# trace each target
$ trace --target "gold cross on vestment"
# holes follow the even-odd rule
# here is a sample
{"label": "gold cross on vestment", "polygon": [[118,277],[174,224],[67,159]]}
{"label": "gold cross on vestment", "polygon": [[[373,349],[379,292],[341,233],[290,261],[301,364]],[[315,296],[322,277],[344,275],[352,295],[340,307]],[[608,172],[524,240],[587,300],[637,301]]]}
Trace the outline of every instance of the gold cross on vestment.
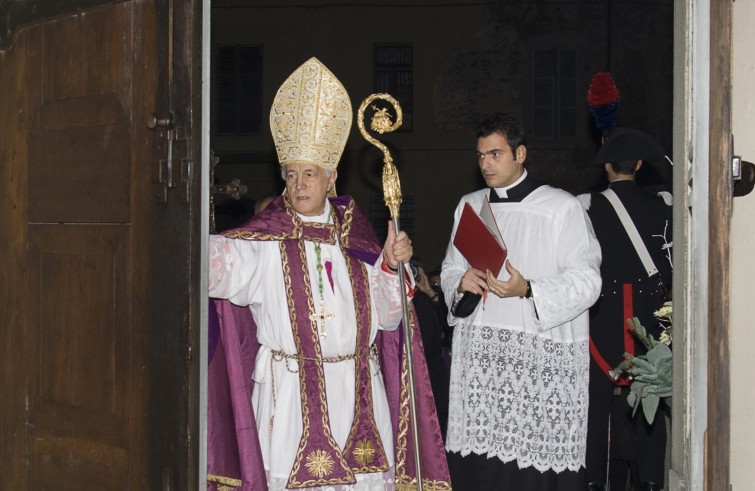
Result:
{"label": "gold cross on vestment", "polygon": [[310,321],[318,321],[318,325],[319,337],[323,340],[327,338],[327,333],[324,327],[324,321],[327,319],[334,319],[336,315],[332,314],[326,314],[325,311],[323,302],[320,302],[319,313],[314,313],[309,316]]}
{"label": "gold cross on vestment", "polygon": [[316,267],[318,278],[318,289],[320,298],[319,307],[319,314],[312,313],[309,317],[311,321],[321,321],[318,325],[319,336],[321,340],[324,340],[327,336],[324,326],[324,321],[327,319],[331,319],[335,318],[335,314],[325,314],[324,303],[324,291],[322,274],[323,266],[321,256],[321,247],[319,243],[315,243],[314,245],[317,261]]}

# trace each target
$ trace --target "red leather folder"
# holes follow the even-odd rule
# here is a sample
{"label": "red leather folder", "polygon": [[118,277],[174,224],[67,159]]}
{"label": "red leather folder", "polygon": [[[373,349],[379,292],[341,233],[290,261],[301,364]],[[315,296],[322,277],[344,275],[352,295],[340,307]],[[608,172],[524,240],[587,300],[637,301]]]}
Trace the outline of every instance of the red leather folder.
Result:
{"label": "red leather folder", "polygon": [[[501,239],[496,238],[491,230],[474,210],[469,203],[465,203],[456,232],[453,243],[466,259],[471,266],[484,272],[489,269],[494,276],[498,275],[507,256],[507,250]],[[490,206],[486,202],[482,206]]]}

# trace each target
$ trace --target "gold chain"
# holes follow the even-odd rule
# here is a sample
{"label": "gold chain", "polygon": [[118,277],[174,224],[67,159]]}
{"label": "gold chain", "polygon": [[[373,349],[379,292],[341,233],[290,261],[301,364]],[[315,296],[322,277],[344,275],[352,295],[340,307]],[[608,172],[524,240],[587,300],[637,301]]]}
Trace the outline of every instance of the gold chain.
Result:
{"label": "gold chain", "polygon": [[[273,367],[273,362],[285,361],[287,371],[294,374],[298,373],[298,370],[291,370],[288,361],[293,360],[300,362],[306,360],[313,361],[317,361],[317,358],[304,356],[297,354],[289,354],[279,350],[271,350],[270,367],[273,401],[273,410],[276,406],[275,373]],[[355,353],[348,355],[344,355],[332,357],[322,357],[321,360],[326,363],[335,363],[352,359],[356,359],[358,355]],[[376,362],[378,374],[381,370],[377,346],[373,344],[369,347],[368,358]],[[269,424],[270,433],[272,434],[275,410],[274,409]]]}
{"label": "gold chain", "polygon": [[[292,354],[286,353],[280,350],[271,350],[272,357],[271,361],[286,361],[286,368],[291,373],[298,373],[298,370],[291,370],[288,364],[288,360],[296,360],[297,362],[306,361],[318,361],[318,358],[305,356],[298,354]],[[357,352],[352,354],[329,357],[321,357],[320,360],[326,363],[336,363],[348,360],[356,359],[358,356]],[[373,360],[379,363],[377,346],[374,344],[369,347],[368,358]]]}
{"label": "gold chain", "polygon": [[319,242],[315,242],[315,251],[317,259],[317,264],[316,266],[318,278],[318,289],[320,297],[319,314],[313,313],[309,317],[311,321],[318,321],[319,338],[323,340],[327,338],[327,333],[325,330],[325,320],[335,318],[335,314],[325,314],[324,299],[324,289],[322,273],[323,267],[321,256],[321,247]]}

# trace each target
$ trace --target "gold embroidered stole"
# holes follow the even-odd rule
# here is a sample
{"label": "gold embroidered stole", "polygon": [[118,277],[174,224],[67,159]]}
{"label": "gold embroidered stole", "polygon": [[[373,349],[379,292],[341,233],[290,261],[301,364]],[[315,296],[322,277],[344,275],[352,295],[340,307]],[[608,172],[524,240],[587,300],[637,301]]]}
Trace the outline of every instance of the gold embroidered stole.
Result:
{"label": "gold embroidered stole", "polygon": [[328,413],[322,351],[316,321],[310,316],[315,310],[311,287],[304,239],[332,244],[336,243],[332,228],[341,232],[340,221],[334,208],[334,225],[302,223],[303,232],[301,238],[280,241],[280,248],[291,323],[298,355],[303,431],[287,486],[293,488],[356,483],[354,474],[387,471],[388,464],[374,417],[369,362],[370,351],[371,307],[368,276],[364,263],[343,251],[342,240],[338,242],[347,264],[355,305],[357,334],[354,355],[344,359],[354,358],[356,376],[355,385],[354,419],[344,450],[340,450],[331,433]]}

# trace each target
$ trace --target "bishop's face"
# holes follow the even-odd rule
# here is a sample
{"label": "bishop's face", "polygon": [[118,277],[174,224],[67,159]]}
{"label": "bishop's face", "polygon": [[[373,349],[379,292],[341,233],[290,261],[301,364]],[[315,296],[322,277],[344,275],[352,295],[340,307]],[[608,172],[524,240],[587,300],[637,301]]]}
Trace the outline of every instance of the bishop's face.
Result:
{"label": "bishop's face", "polygon": [[482,175],[488,187],[497,188],[505,187],[514,183],[523,173],[523,165],[526,155],[526,147],[521,145],[513,152],[505,136],[497,131],[487,136],[478,138],[477,145],[477,151],[478,161]]}
{"label": "bishop's face", "polygon": [[295,211],[305,216],[316,216],[322,213],[325,207],[325,202],[327,194],[334,184],[338,173],[334,170],[329,177],[326,170],[313,164],[287,164],[284,173],[284,178],[289,200]]}

